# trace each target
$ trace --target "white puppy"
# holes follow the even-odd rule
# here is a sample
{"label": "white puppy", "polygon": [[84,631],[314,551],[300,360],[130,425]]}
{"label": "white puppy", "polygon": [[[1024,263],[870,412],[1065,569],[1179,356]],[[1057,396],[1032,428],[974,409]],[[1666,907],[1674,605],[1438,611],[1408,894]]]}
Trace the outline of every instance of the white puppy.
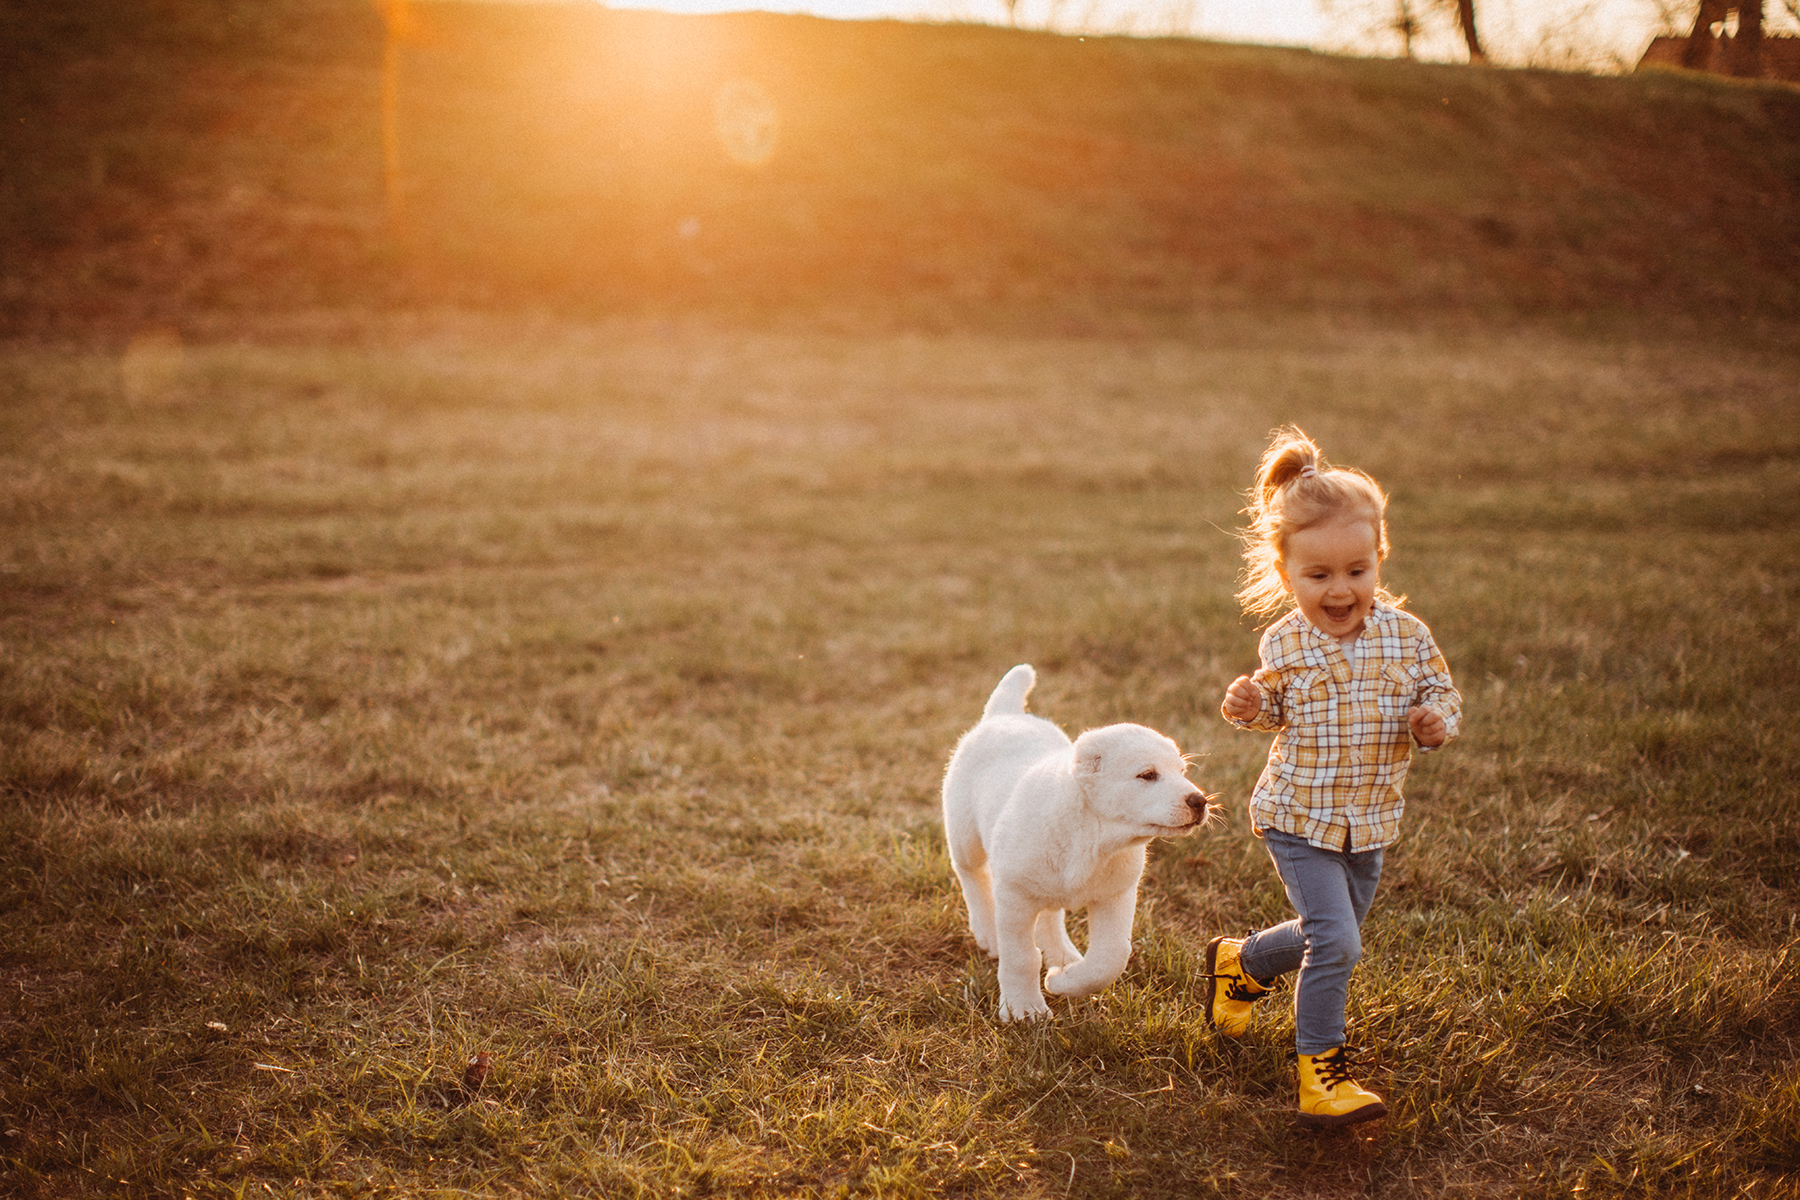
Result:
{"label": "white puppy", "polygon": [[[1078,999],[1096,993],[1120,975],[1128,960],[1137,893],[1150,839],[1191,834],[1209,815],[1208,801],[1184,775],[1188,764],[1173,741],[1141,725],[1119,724],[1087,731],[1073,742],[1049,721],[1025,713],[1025,699],[1036,681],[1033,667],[1019,664],[1007,672],[986,703],[981,721],[961,738],[947,768],[943,788],[945,830],[952,864],[962,885],[971,931],[980,949],[999,960],[999,1016],[1004,1022],[1050,1015],[1038,982],[1042,961],[1050,966],[1044,985],[1053,993]],[[1088,954],[1081,955],[1067,935],[1064,912],[1085,907],[1089,916]]]}

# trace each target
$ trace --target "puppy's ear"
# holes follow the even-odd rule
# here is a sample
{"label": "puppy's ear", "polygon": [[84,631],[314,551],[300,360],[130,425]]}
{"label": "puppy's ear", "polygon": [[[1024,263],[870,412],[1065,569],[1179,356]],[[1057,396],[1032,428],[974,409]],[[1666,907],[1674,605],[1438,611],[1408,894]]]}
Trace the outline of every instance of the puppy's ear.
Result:
{"label": "puppy's ear", "polygon": [[1103,752],[1098,739],[1084,733],[1074,742],[1075,758],[1075,770],[1077,779],[1085,783],[1098,776],[1103,762]]}

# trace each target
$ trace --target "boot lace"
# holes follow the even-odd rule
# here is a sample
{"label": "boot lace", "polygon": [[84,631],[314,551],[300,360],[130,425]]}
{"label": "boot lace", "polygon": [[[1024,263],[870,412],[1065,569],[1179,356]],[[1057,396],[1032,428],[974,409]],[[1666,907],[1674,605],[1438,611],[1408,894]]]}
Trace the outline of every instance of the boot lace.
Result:
{"label": "boot lace", "polygon": [[1245,976],[1238,974],[1214,976],[1215,979],[1226,981],[1226,996],[1230,1001],[1245,1002],[1253,1002],[1261,998],[1267,989],[1251,990],[1245,982]]}
{"label": "boot lace", "polygon": [[1328,1088],[1333,1088],[1342,1083],[1352,1082],[1349,1061],[1350,1047],[1339,1047],[1315,1058],[1315,1065],[1320,1081]]}

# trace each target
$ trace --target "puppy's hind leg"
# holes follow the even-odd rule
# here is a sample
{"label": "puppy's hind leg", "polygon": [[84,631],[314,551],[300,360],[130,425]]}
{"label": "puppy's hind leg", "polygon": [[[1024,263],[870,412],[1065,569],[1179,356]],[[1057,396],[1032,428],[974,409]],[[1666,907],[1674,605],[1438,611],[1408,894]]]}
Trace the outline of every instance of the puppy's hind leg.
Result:
{"label": "puppy's hind leg", "polygon": [[1065,911],[1059,909],[1040,912],[1037,919],[1034,936],[1052,976],[1080,962],[1083,955],[1069,937],[1066,926]]}
{"label": "puppy's hind leg", "polygon": [[978,864],[969,864],[960,856],[952,855],[952,866],[960,882],[966,906],[970,931],[979,948],[990,958],[997,958],[999,954],[991,870],[985,858]]}

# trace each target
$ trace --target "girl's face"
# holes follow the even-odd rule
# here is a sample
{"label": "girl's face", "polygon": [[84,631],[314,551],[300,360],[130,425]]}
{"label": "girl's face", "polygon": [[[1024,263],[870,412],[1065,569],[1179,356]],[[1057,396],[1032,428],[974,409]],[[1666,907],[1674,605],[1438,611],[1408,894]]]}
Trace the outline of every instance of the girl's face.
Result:
{"label": "girl's face", "polygon": [[1285,588],[1293,595],[1303,616],[1321,631],[1342,640],[1360,634],[1372,606],[1379,581],[1379,554],[1376,530],[1368,518],[1342,517],[1295,532],[1287,538],[1284,557],[1276,564]]}

